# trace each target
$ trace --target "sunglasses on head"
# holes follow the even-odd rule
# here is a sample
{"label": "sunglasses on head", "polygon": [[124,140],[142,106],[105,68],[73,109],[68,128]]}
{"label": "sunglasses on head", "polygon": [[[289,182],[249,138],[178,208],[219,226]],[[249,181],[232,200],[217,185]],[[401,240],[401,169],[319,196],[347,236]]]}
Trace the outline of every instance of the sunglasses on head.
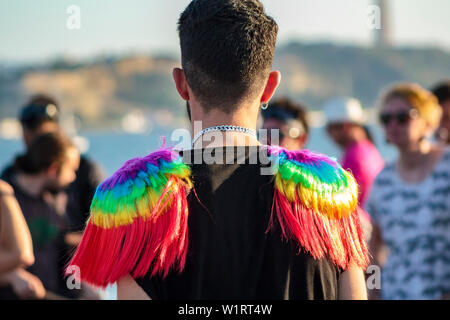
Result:
{"label": "sunglasses on head", "polygon": [[380,116],[380,122],[385,126],[392,122],[391,121],[395,119],[397,123],[403,125],[409,123],[409,121],[417,117],[418,113],[416,109],[410,109],[412,110],[396,113],[382,113]]}

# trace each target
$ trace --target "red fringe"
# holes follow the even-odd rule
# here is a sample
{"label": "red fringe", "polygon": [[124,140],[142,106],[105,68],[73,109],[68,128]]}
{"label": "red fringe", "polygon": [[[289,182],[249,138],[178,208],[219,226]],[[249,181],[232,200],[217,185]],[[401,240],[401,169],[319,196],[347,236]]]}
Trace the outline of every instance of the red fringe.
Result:
{"label": "red fringe", "polygon": [[327,216],[308,209],[299,201],[291,203],[277,190],[275,189],[274,202],[267,232],[271,230],[274,226],[274,210],[281,230],[282,236],[285,240],[294,240],[301,245],[304,250],[312,255],[316,260],[327,256],[338,266],[345,270],[349,267],[350,264],[355,264],[365,270],[369,262],[368,250],[364,238],[357,211],[353,212],[349,217],[339,219],[326,217]]}
{"label": "red fringe", "polygon": [[82,241],[68,266],[79,266],[81,280],[96,286],[103,288],[128,274],[135,278],[144,276],[151,271],[151,276],[158,274],[166,277],[170,270],[177,266],[178,273],[182,271],[185,266],[188,243],[188,214],[185,187],[180,187],[176,192],[164,191],[161,200],[167,195],[166,204],[170,202],[170,206],[159,204],[155,207],[154,211],[161,207],[167,210],[163,213],[152,214],[150,218],[145,219],[141,217],[135,219],[132,224],[108,229],[99,227],[89,222],[85,230]]}

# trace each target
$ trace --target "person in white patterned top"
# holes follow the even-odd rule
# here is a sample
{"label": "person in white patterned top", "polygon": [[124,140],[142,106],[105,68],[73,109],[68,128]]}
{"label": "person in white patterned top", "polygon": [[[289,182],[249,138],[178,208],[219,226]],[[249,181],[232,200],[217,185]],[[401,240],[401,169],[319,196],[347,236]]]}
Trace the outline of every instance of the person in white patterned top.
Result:
{"label": "person in white patterned top", "polygon": [[380,100],[380,119],[385,131],[387,141],[398,149],[398,157],[396,161],[387,165],[376,178],[367,206],[367,210],[373,218],[374,226],[371,248],[374,259],[373,263],[382,266],[381,279],[381,299],[439,299],[448,298],[450,289],[450,148],[432,142],[428,139],[438,127],[442,111],[435,96],[430,92],[415,84],[399,84],[389,89]]}

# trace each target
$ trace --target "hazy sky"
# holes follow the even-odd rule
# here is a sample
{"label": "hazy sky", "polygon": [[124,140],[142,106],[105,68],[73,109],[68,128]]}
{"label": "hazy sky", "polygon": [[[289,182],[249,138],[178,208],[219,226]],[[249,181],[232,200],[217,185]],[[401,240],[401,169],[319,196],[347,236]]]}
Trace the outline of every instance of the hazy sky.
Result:
{"label": "hazy sky", "polygon": [[[77,57],[87,57],[104,53],[123,53],[133,51],[178,53],[178,40],[176,30],[176,22],[180,13],[190,0],[0,0],[0,61],[16,61],[31,62],[65,54]],[[368,46],[372,40],[372,34],[366,25],[368,17],[367,8],[374,0],[263,0],[267,10],[277,21],[280,27],[280,44],[294,38],[306,41],[330,40],[341,43],[356,43]],[[437,46],[450,50],[450,0],[388,0],[392,18],[392,37],[395,44],[421,46],[426,45]],[[81,10],[81,30],[70,30],[65,26],[69,15],[66,11],[70,5],[78,5]]]}

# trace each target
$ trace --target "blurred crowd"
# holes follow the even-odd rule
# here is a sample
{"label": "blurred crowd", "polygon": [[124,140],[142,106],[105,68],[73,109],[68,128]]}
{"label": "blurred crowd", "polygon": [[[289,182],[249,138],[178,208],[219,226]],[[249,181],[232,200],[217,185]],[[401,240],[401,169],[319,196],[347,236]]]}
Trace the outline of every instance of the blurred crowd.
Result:
{"label": "blurred crowd", "polygon": [[[397,149],[397,159],[386,163],[379,153],[369,128],[360,102],[353,98],[341,98],[330,101],[324,107],[327,123],[326,127],[329,137],[344,151],[340,162],[342,167],[352,172],[359,186],[359,213],[366,240],[369,244],[372,264],[381,268],[380,284],[368,289],[370,299],[450,299],[450,147],[450,81],[444,81],[430,90],[413,83],[401,83],[392,86],[380,94],[377,109],[380,123],[384,130],[386,141]],[[286,148],[299,149],[307,142],[309,130],[305,116],[305,107],[288,100],[281,100],[271,104],[271,111],[263,112],[265,129],[280,128],[280,144]]]}
{"label": "blurred crowd", "polygon": [[10,165],[2,170],[0,185],[1,202],[0,265],[0,299],[28,298],[66,299],[83,298],[95,299],[100,297],[96,291],[84,285],[82,289],[69,289],[63,274],[64,269],[69,257],[81,239],[82,231],[89,214],[90,204],[97,186],[103,178],[102,169],[86,156],[81,155],[70,139],[66,136],[59,124],[60,107],[53,98],[43,95],[33,96],[20,113],[20,121],[22,125],[25,153],[17,156]]}
{"label": "blurred crowd", "polygon": [[[323,108],[327,121],[326,128],[328,135],[344,152],[340,162],[342,167],[352,172],[359,185],[359,212],[366,239],[370,246],[372,263],[381,267],[381,290],[368,290],[372,299],[442,299],[450,296],[450,151],[450,81],[444,81],[430,90],[413,83],[402,83],[389,87],[378,99],[378,120],[384,130],[386,141],[397,149],[397,159],[388,163],[381,156],[368,126],[363,107],[356,98],[347,97],[330,100]],[[82,231],[89,215],[89,207],[97,186],[104,177],[101,167],[85,155],[81,155],[59,124],[60,105],[51,97],[37,94],[23,107],[20,114],[25,152],[17,156],[1,173],[0,188],[0,299],[101,299],[99,292],[85,284],[79,289],[68,289],[64,268],[71,254],[81,239]],[[307,107],[288,98],[281,98],[270,103],[269,108],[262,110],[262,128],[279,130],[279,145],[295,151],[304,148],[310,135]]]}

